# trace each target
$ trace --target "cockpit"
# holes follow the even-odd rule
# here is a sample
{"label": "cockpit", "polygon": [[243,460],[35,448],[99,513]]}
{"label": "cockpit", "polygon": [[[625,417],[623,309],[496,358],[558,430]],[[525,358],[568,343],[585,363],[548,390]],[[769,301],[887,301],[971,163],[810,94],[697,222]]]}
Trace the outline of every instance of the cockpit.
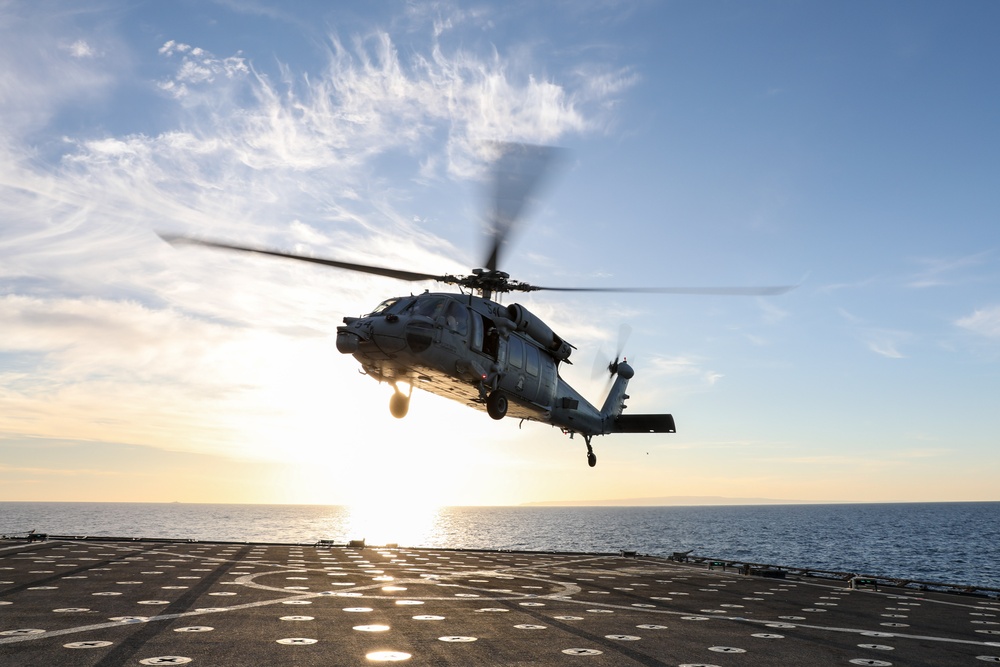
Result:
{"label": "cockpit", "polygon": [[444,324],[446,328],[463,335],[467,333],[469,316],[467,308],[457,301],[451,298],[440,296],[428,296],[417,297],[414,303],[404,307],[404,310],[416,316],[425,317],[435,322]]}
{"label": "cockpit", "polygon": [[463,335],[468,334],[469,324],[469,313],[467,308],[455,299],[439,295],[421,295],[417,296],[390,298],[380,303],[368,316],[402,316],[406,315],[427,318],[436,323],[440,322],[450,330]]}
{"label": "cockpit", "polygon": [[398,314],[414,301],[415,297],[396,297],[384,300],[372,311],[365,316],[385,315],[392,313]]}

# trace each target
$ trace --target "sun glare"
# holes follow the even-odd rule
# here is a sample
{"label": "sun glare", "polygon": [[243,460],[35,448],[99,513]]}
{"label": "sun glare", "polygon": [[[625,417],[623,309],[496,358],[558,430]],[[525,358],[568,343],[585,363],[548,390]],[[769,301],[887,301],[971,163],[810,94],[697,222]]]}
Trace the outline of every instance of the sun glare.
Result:
{"label": "sun glare", "polygon": [[389,544],[397,544],[401,546],[425,546],[430,544],[441,511],[440,507],[430,503],[414,502],[394,502],[389,497],[375,498],[348,506],[347,538],[352,540],[364,539],[367,545],[382,546]]}

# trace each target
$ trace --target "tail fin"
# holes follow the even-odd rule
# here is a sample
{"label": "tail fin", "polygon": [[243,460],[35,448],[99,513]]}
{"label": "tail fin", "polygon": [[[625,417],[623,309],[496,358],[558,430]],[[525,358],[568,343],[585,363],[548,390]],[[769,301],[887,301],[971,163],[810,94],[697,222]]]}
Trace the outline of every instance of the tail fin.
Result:
{"label": "tail fin", "polygon": [[615,364],[616,377],[602,408],[601,413],[602,421],[605,425],[605,433],[610,432],[610,425],[620,417],[625,406],[625,401],[628,397],[626,391],[629,380],[634,376],[634,370],[625,361]]}
{"label": "tail fin", "polygon": [[601,415],[605,433],[676,433],[675,424],[671,414],[646,414],[626,415],[622,414],[628,394],[625,393],[628,382],[634,375],[633,370],[626,362],[617,364],[615,380],[602,408]]}

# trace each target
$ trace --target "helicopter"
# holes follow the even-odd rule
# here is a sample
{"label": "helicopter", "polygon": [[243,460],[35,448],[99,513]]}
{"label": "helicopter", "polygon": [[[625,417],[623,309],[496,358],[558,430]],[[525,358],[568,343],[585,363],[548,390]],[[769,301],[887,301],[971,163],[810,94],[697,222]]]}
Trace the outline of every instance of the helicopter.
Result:
{"label": "helicopter", "polygon": [[517,281],[499,269],[500,254],[533,193],[537,191],[558,149],[527,144],[497,143],[494,147],[492,208],[487,218],[493,235],[484,264],[467,275],[438,275],[322,258],[161,232],[159,236],[171,244],[189,244],[296,260],[410,282],[432,281],[459,287],[459,292],[431,292],[385,299],[366,315],[345,317],[337,328],[336,347],[340,353],[352,355],[360,364],[363,373],[394,388],[388,406],[393,418],[406,417],[414,387],[486,412],[494,421],[508,418],[547,423],[572,438],[578,434],[585,440],[588,466],[594,467],[598,461],[591,442],[594,436],[621,433],[676,433],[672,414],[625,414],[628,385],[635,371],[621,355],[624,340],[620,340],[618,354],[607,366],[611,385],[599,410],[559,375],[560,365],[569,363],[574,346],[555,333],[544,321],[517,302],[503,306],[495,295],[534,291],[719,295],[778,295],[793,287],[543,287]]}

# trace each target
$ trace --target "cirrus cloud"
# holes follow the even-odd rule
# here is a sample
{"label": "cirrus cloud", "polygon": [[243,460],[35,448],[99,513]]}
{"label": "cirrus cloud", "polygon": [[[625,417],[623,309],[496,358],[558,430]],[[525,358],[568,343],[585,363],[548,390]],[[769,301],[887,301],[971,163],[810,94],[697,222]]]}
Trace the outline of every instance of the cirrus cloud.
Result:
{"label": "cirrus cloud", "polygon": [[961,318],[955,322],[956,326],[979,335],[990,338],[1000,338],[1000,306],[992,306],[976,310],[971,314]]}

